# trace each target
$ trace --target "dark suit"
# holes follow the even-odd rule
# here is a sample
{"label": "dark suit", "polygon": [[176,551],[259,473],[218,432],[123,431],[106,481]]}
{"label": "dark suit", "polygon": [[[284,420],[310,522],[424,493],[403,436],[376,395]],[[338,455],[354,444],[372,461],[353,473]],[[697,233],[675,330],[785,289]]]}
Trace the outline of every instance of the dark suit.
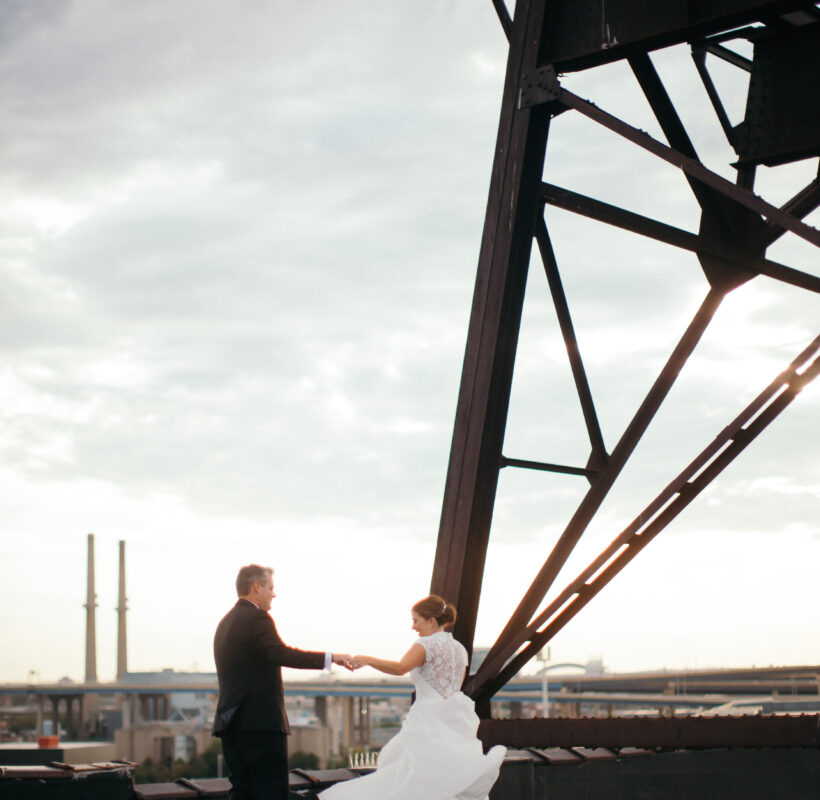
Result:
{"label": "dark suit", "polygon": [[325,654],[290,648],[283,643],[269,614],[242,598],[219,623],[214,640],[214,653],[220,690],[212,733],[222,739],[224,756],[231,773],[232,799],[287,800],[287,754],[286,737],[289,727],[285,710],[281,667],[320,669],[324,668]]}

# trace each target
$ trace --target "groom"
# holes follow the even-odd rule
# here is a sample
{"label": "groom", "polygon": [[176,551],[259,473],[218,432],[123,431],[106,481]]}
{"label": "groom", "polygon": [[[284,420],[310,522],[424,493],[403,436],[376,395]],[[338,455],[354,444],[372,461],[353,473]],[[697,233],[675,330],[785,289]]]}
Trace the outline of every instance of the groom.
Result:
{"label": "groom", "polygon": [[329,669],[331,662],[350,668],[350,655],[306,651],[290,648],[282,641],[268,612],[274,597],[273,568],[250,565],[240,568],[236,581],[238,601],[216,627],[214,650],[219,689],[213,735],[221,738],[224,757],[230,771],[231,800],[288,800],[287,738],[289,727],[285,710],[281,666],[308,669]]}

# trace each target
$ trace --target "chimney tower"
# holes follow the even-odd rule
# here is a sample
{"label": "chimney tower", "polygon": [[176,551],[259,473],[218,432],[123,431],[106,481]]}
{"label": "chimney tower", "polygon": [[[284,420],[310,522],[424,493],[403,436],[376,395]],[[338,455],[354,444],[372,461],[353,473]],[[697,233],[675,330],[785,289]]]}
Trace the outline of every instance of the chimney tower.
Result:
{"label": "chimney tower", "polygon": [[118,616],[117,674],[118,681],[127,674],[127,639],[126,618],[127,606],[125,572],[125,541],[119,540],[119,598],[117,610]]}
{"label": "chimney tower", "polygon": [[96,640],[96,630],[95,621],[97,604],[96,600],[94,562],[94,533],[88,533],[87,580],[87,600],[85,605],[86,611],[86,650],[85,683],[95,683],[97,679]]}

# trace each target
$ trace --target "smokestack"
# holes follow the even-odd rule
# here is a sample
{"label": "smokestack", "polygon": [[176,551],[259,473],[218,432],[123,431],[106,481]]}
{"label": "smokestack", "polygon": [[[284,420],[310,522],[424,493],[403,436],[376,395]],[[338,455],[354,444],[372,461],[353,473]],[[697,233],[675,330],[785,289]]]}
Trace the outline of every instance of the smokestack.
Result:
{"label": "smokestack", "polygon": [[117,680],[121,679],[127,674],[127,648],[126,625],[126,617],[127,605],[125,575],[125,541],[119,540],[119,600],[117,609],[118,615],[118,636],[117,659]]}
{"label": "smokestack", "polygon": [[87,601],[85,605],[86,611],[86,652],[85,679],[86,683],[93,683],[97,681],[96,645],[96,634],[95,619],[97,606],[96,601],[94,563],[94,534],[89,532],[88,537],[87,584]]}

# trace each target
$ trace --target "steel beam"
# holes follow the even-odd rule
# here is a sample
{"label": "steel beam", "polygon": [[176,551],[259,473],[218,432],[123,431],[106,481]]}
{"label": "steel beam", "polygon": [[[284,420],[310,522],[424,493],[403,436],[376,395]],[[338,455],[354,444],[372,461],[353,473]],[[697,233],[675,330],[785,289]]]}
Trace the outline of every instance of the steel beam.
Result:
{"label": "steel beam", "polygon": [[595,476],[596,472],[587,468],[581,468],[542,462],[510,458],[502,456],[501,463],[502,468],[510,466],[514,467],[559,473],[586,477],[590,479]]}
{"label": "steel beam", "polygon": [[512,34],[512,20],[504,0],[492,0],[494,6],[507,39],[509,41]]}
{"label": "steel beam", "polygon": [[[813,292],[820,292],[820,278],[769,259],[750,257],[732,246],[706,236],[695,234],[545,182],[542,186],[542,196],[547,204],[585,216],[695,253],[704,254],[734,262],[738,268],[747,272],[750,277],[759,273]],[[805,203],[797,210],[802,211],[812,203],[810,210],[820,203],[820,181],[815,181],[796,197]],[[761,241],[765,235],[776,238],[784,230],[776,226],[761,232]],[[794,198],[784,209],[791,213],[792,204],[798,205]]]}
{"label": "steel beam", "polygon": [[460,613],[453,633],[471,651],[496,489],[531,246],[533,223],[541,203],[538,196],[544,160],[549,119],[547,108],[518,109],[517,98],[523,76],[536,68],[542,34],[545,0],[519,0],[516,6],[495,155],[452,442],[431,589],[456,605]]}
{"label": "steel beam", "polygon": [[710,47],[692,48],[692,57],[704,87],[728,142],[735,148],[734,126],[732,125],[706,65],[706,51],[714,52],[713,48],[720,48],[727,52],[731,52],[719,45],[714,45]]}
{"label": "steel beam", "polygon": [[[747,72],[751,72],[752,66],[752,61],[722,45],[711,40],[705,41],[692,49],[701,49]],[[736,33],[734,38],[739,38]]]}
{"label": "steel beam", "polygon": [[[820,205],[820,177],[818,177],[781,207],[784,212],[796,218],[801,219],[810,213]],[[784,228],[771,221],[765,223],[754,244],[754,248],[764,249],[771,245],[786,232]]]}
{"label": "steel beam", "polygon": [[573,2],[553,2],[549,4],[541,64],[553,63],[559,72],[568,72],[597,66],[641,53],[696,40],[734,28],[780,17],[784,14],[798,10],[814,11],[814,4],[808,0],[795,0],[791,2],[757,2],[753,0],[659,0],[637,3],[632,0],[573,0]]}
{"label": "steel beam", "polygon": [[607,462],[608,456],[580,352],[558,267],[546,225],[542,214],[536,225],[535,234],[555,308],[557,317],[566,348],[591,446],[591,454],[587,465],[594,470],[600,470]]}

